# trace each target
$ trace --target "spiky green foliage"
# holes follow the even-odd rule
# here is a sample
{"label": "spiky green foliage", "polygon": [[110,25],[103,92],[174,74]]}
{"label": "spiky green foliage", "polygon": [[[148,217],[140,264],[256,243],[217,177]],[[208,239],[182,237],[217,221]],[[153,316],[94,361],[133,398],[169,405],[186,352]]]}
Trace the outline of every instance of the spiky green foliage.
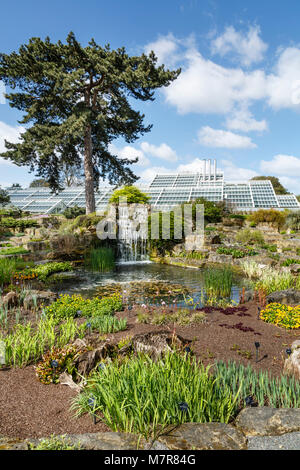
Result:
{"label": "spiky green foliage", "polygon": [[154,100],[154,90],[162,86],[167,86],[179,75],[180,70],[173,71],[165,70],[163,65],[157,67],[157,59],[152,51],[149,55],[129,56],[123,47],[113,51],[108,44],[101,48],[92,38],[87,47],[82,47],[71,31],[64,44],[60,41],[51,44],[49,36],[44,41],[39,38],[31,38],[28,43],[21,46],[18,53],[0,54],[0,78],[11,91],[5,95],[11,107],[15,108],[24,113],[21,123],[26,125],[26,131],[22,134],[20,143],[6,142],[7,151],[1,155],[20,166],[28,166],[37,172],[37,176],[46,179],[53,190],[60,189],[62,169],[66,166],[77,169],[82,167],[82,155],[84,155],[84,164],[87,213],[95,211],[94,186],[98,184],[100,178],[107,178],[110,183],[132,184],[137,178],[128,166],[134,159],[120,159],[109,150],[109,145],[116,137],[123,137],[128,144],[150,130],[151,126],[143,126],[144,115],[132,108],[131,98],[143,101]]}

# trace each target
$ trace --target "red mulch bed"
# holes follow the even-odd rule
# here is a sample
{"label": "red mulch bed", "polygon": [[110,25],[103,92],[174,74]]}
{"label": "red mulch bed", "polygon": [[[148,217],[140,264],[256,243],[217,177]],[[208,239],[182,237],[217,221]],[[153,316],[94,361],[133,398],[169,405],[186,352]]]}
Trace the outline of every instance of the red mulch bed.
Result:
{"label": "red mulch bed", "polygon": [[[206,322],[202,324],[183,326],[176,326],[175,331],[186,339],[193,341],[192,348],[193,352],[207,364],[220,360],[232,360],[239,361],[246,365],[250,364],[255,370],[268,370],[271,374],[281,375],[285,358],[285,351],[293,341],[300,338],[300,333],[294,330],[288,331],[257,319],[257,305],[253,302],[246,304],[246,316],[239,316],[237,311],[231,316],[215,310],[207,315]],[[20,369],[0,369],[0,435],[22,438],[35,438],[55,434],[96,432],[109,430],[105,425],[99,422],[94,426],[91,416],[86,415],[80,418],[75,419],[69,409],[72,399],[76,393],[68,387],[63,385],[43,385],[37,380],[33,366]],[[165,325],[159,326],[136,323],[136,315],[134,310],[127,310],[117,315],[128,319],[128,330],[110,335],[112,341],[117,342],[123,337],[155,330],[167,329]],[[247,351],[252,353],[252,358],[248,359],[239,355],[237,351],[230,349],[235,345],[239,346],[241,351]],[[222,325],[232,326],[241,323],[245,327],[251,328],[255,331],[242,331],[238,329],[231,329]],[[255,349],[254,342],[258,341],[261,345],[259,356],[259,362],[255,362]],[[169,329],[173,330],[173,325],[169,325]]]}

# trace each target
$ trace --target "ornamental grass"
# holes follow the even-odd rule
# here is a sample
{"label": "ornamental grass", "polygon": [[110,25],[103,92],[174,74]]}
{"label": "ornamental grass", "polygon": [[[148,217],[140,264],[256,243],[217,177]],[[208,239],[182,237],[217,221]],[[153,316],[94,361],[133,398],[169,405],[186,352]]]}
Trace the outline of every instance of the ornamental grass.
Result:
{"label": "ornamental grass", "polygon": [[[153,437],[170,425],[175,425],[185,422],[197,422],[202,423],[216,421],[226,423],[232,418],[238,394],[232,393],[229,385],[220,386],[220,378],[210,374],[210,368],[198,363],[195,357],[183,356],[176,352],[170,352],[161,359],[156,361],[151,360],[148,356],[140,354],[135,357],[107,362],[105,366],[87,379],[87,384],[82,393],[75,398],[71,406],[78,416],[87,412],[96,415],[114,431],[118,431],[140,433],[147,438]],[[91,396],[93,400],[93,407],[91,408]]]}

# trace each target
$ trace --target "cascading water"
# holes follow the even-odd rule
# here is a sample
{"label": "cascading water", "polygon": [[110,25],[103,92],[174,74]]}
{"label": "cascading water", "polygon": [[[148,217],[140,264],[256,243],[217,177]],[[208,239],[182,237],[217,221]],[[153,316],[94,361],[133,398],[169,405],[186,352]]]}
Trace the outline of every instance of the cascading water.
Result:
{"label": "cascading water", "polygon": [[117,222],[118,228],[118,238],[119,260],[120,263],[126,263],[142,261],[147,261],[148,259],[147,249],[148,241],[148,210],[147,206],[139,204],[133,204],[129,205],[121,204],[118,207],[118,218]]}

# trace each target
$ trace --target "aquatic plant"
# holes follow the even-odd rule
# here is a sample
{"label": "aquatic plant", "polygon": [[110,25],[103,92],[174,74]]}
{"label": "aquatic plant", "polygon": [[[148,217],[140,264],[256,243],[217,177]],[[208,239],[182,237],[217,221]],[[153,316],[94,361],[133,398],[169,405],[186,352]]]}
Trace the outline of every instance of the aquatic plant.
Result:
{"label": "aquatic plant", "polygon": [[233,274],[231,269],[226,267],[221,269],[217,268],[216,269],[212,268],[206,269],[204,272],[204,282],[206,294],[209,296],[215,296],[230,297],[233,283]]}
{"label": "aquatic plant", "polygon": [[115,257],[114,250],[109,247],[98,247],[96,248],[92,248],[89,252],[85,257],[85,265],[93,271],[102,272],[112,271],[115,266]]}

